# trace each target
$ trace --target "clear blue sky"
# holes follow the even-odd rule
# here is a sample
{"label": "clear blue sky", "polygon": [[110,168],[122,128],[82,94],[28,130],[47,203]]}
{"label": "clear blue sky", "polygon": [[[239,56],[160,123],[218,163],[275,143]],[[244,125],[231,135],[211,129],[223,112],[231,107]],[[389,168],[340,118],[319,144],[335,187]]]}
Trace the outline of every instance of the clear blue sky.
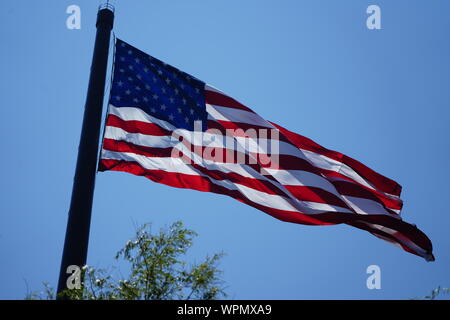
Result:
{"label": "clear blue sky", "polygon": [[[221,264],[231,299],[401,299],[423,296],[438,285],[450,286],[449,196],[450,192],[448,161],[450,157],[450,90],[449,1],[315,0],[301,1],[209,0],[116,0],[115,34],[123,40],[219,88],[247,105],[264,117],[310,138],[327,147],[348,154],[403,185],[404,219],[418,225],[434,242],[436,262],[428,263],[364,232],[347,226],[315,227],[284,223],[228,197],[167,187],[126,173],[110,172],[98,174],[94,203],[88,264],[100,267],[114,266],[113,254],[133,235],[134,223],[153,222],[157,228],[179,220],[199,233],[189,261],[198,261],[206,255],[222,250],[227,253]],[[0,299],[22,299],[26,292],[25,280],[31,289],[40,289],[44,280],[56,287],[65,230],[95,32],[95,18],[99,0],[46,1],[0,1],[0,15],[2,47],[0,60],[2,103],[0,186]],[[371,31],[366,28],[366,7],[371,4],[380,5],[382,12],[382,30]],[[366,267],[372,264],[380,265],[382,290],[367,290],[366,285]],[[72,4],[81,6],[81,30],[67,30],[65,9]]]}

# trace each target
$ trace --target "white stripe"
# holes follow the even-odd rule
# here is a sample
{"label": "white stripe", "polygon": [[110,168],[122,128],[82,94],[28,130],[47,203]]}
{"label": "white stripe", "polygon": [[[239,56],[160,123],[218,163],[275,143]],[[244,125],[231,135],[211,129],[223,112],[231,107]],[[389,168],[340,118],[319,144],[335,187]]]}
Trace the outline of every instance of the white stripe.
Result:
{"label": "white stripe", "polygon": [[118,117],[125,121],[138,121],[157,124],[159,126],[164,129],[172,131],[177,130],[174,126],[167,122],[152,116],[143,111],[142,109],[133,107],[116,107],[110,103],[109,108],[109,113]]}
{"label": "white stripe", "polygon": [[[385,193],[379,190],[374,188],[367,184],[362,184],[365,186],[370,189],[375,190],[379,192],[389,198],[396,201],[401,201],[400,197],[390,194]],[[350,181],[346,179],[338,177],[327,177],[328,180],[333,181],[343,181],[351,183],[356,183],[355,179],[352,179],[352,181]],[[400,210],[390,208],[392,210],[398,212],[402,211]],[[340,172],[341,174],[343,173],[341,172]],[[351,178],[350,176],[349,178]]]}
{"label": "white stripe", "polygon": [[247,111],[238,109],[212,105],[210,104],[206,104],[206,110],[208,113],[208,118],[214,120],[218,120],[235,122],[240,123],[246,123],[254,125],[257,125],[269,128],[274,128],[270,123],[262,118],[258,114],[251,112]]}
{"label": "white stripe", "polygon": [[227,95],[219,89],[211,85],[207,84],[205,84],[205,88],[204,88],[205,90],[214,92],[219,93],[225,96],[230,97]]}
{"label": "white stripe", "polygon": [[137,145],[151,147],[160,148],[164,148],[173,147],[180,143],[179,140],[171,136],[155,136],[136,133],[130,133],[121,128],[109,126],[106,126],[104,136],[106,139],[121,140],[130,142]]}
{"label": "white stripe", "polygon": [[341,197],[335,188],[334,185],[324,178],[316,174],[307,171],[299,170],[283,170],[267,168],[269,169],[264,169],[281,184],[287,186],[299,186],[314,187],[322,189],[335,195]]}
{"label": "white stripe", "polygon": [[361,184],[370,189],[375,190],[388,196],[394,199],[400,199],[399,197],[382,191],[378,189],[369,182],[362,177],[350,167],[343,163],[323,155],[318,154],[314,152],[307,150],[301,149],[303,153],[310,161],[316,167],[337,172]]}
{"label": "white stripe", "polygon": [[398,215],[390,214],[383,206],[383,205],[377,202],[370,199],[363,198],[343,195],[341,197],[356,213],[364,215],[377,214],[382,214],[389,215],[393,217],[400,218]]}

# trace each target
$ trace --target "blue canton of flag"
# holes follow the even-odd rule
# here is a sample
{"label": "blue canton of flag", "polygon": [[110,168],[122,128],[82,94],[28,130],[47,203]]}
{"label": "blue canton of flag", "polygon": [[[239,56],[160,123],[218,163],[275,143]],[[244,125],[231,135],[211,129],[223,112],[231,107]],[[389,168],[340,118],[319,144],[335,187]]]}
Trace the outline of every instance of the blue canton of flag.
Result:
{"label": "blue canton of flag", "polygon": [[116,39],[115,66],[110,98],[110,103],[117,107],[134,107],[139,108],[150,115],[170,123],[176,127],[193,131],[195,121],[201,121],[203,130],[206,130],[206,123],[207,115],[205,103],[204,90],[205,83],[192,76],[145,53],[121,40]]}

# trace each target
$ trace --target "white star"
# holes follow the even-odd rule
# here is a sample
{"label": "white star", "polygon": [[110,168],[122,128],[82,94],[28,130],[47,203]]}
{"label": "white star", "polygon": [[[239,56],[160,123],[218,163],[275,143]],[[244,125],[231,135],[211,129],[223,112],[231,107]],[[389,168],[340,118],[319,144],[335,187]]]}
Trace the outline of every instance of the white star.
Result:
{"label": "white star", "polygon": [[143,101],[148,102],[148,98],[146,96],[145,98],[144,96]]}
{"label": "white star", "polygon": [[128,77],[128,79],[131,83],[133,80],[133,78],[132,77]]}
{"label": "white star", "polygon": [[122,42],[121,45],[121,47],[125,47],[125,43]]}
{"label": "white star", "polygon": [[159,69],[158,69],[157,73],[160,75],[162,75],[163,72]]}
{"label": "white star", "polygon": [[157,100],[158,99],[158,95],[154,94],[153,97],[154,100]]}
{"label": "white star", "polygon": [[134,98],[133,101],[137,103],[140,101],[136,98]]}
{"label": "white star", "polygon": [[188,117],[185,117],[184,119],[187,124],[189,119],[188,118]]}
{"label": "white star", "polygon": [[142,89],[138,86],[134,87],[137,89],[135,90],[139,90],[138,91]]}
{"label": "white star", "polygon": [[151,110],[150,108],[151,112],[155,113],[156,112],[155,108],[151,108]]}
{"label": "white star", "polygon": [[148,68],[144,68],[144,72],[147,73],[148,73],[149,69]]}
{"label": "white star", "polygon": [[158,82],[157,81],[157,78],[155,77],[152,78],[154,83]]}
{"label": "white star", "polygon": [[176,87],[174,91],[177,96],[179,93],[179,91]]}
{"label": "white star", "polygon": [[130,56],[132,54],[132,50],[129,50],[128,53]]}
{"label": "white star", "polygon": [[124,69],[121,68],[119,71],[122,73],[124,72]]}
{"label": "white star", "polygon": [[148,91],[149,90],[152,88],[147,84],[146,83],[145,87]]}
{"label": "white star", "polygon": [[196,93],[200,93],[200,92],[199,88],[195,88]]}
{"label": "white star", "polygon": [[132,70],[133,70],[133,66],[131,65],[129,65],[129,69]]}
{"label": "white star", "polygon": [[119,87],[123,86],[123,82],[121,81],[120,81],[117,83]]}
{"label": "white star", "polygon": [[182,100],[184,105],[186,105],[187,101],[184,97]]}
{"label": "white star", "polygon": [[140,59],[139,58],[135,58],[135,62],[138,63],[140,62]]}
{"label": "white star", "polygon": [[143,78],[142,77],[142,76],[138,74],[136,77],[139,79]]}
{"label": "white star", "polygon": [[178,113],[181,113],[182,111],[182,109],[181,108],[177,108]]}
{"label": "white star", "polygon": [[164,110],[166,109],[166,107],[163,103],[163,105],[161,105],[161,109]]}
{"label": "white star", "polygon": [[131,92],[130,90],[126,90],[125,92],[128,96],[129,94],[130,96]]}
{"label": "white star", "polygon": [[193,115],[194,114],[194,110],[192,109],[190,109],[190,114]]}
{"label": "white star", "polygon": [[169,97],[171,98],[169,99],[171,103],[174,103],[174,98],[173,97]]}
{"label": "white star", "polygon": [[121,99],[121,97],[120,96],[116,96],[116,100],[120,101]]}
{"label": "white star", "polygon": [[165,80],[168,85],[170,84],[171,80],[169,78],[165,78],[167,79]]}
{"label": "white star", "polygon": [[166,93],[166,89],[164,87],[161,89],[164,94]]}
{"label": "white star", "polygon": [[124,57],[120,57],[121,62],[122,61],[125,61],[125,58]]}
{"label": "white star", "polygon": [[169,118],[170,120],[174,120],[174,116],[171,114],[170,113]]}

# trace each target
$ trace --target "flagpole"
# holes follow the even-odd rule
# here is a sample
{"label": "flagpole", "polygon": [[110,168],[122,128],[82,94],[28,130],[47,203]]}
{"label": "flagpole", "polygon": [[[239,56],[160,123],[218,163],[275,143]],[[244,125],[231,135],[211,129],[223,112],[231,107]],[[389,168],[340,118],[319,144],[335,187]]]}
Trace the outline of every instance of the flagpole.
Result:
{"label": "flagpole", "polygon": [[[98,158],[99,138],[100,133],[107,66],[111,32],[114,19],[114,7],[108,3],[100,6],[97,16],[96,28],[97,28],[88,88],[85,106],[76,167],[73,184],[72,193],[60,270],[57,293],[60,293],[67,288],[66,284],[68,278],[71,274],[67,272],[67,268],[72,265],[81,268],[86,264],[93,197]],[[66,299],[67,296],[58,296],[57,299]]]}

